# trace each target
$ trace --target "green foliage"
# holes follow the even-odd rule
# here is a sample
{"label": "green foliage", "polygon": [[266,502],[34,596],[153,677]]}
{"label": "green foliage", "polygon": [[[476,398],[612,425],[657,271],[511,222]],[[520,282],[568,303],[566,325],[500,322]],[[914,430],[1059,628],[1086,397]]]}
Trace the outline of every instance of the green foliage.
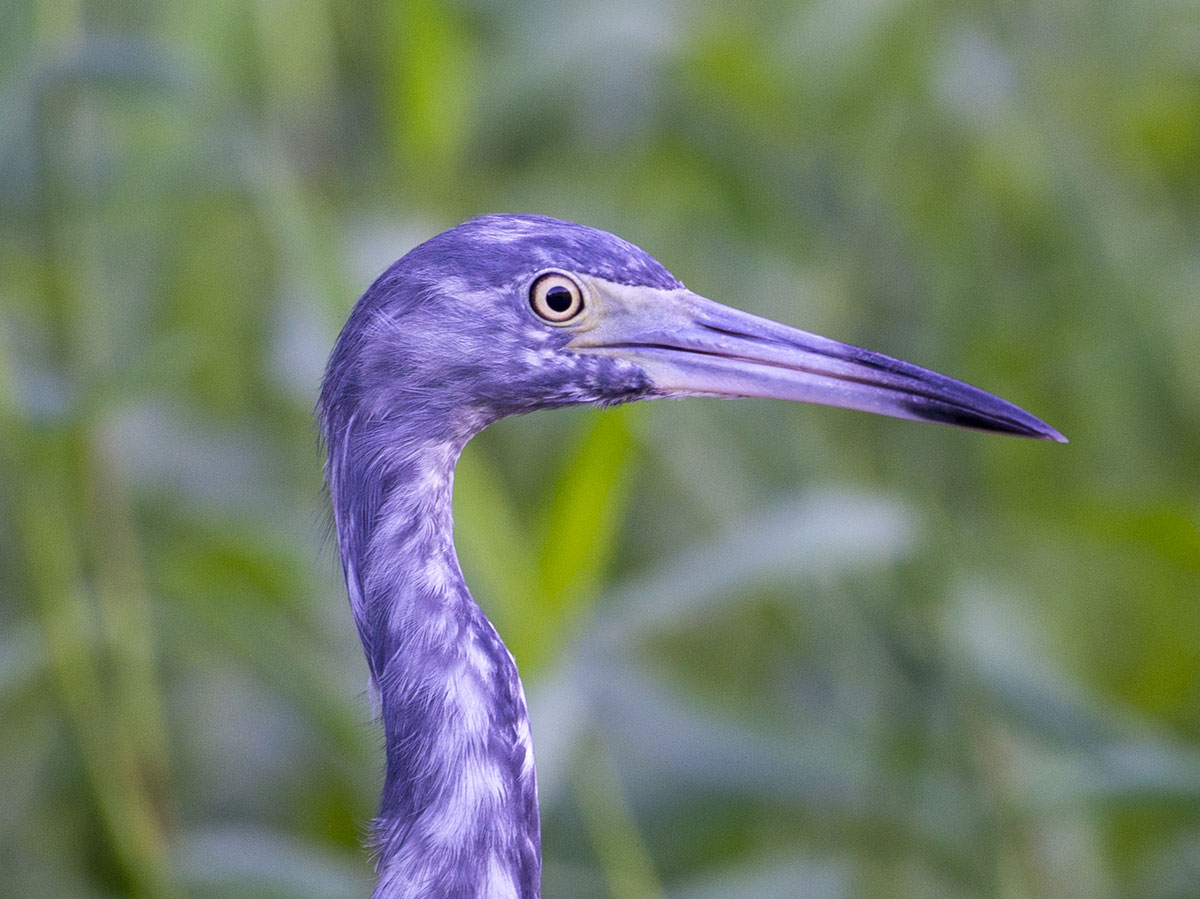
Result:
{"label": "green foliage", "polygon": [[17,0],[0,27],[0,844],[0,896],[365,896],[371,875],[358,841],[373,811],[381,767],[359,650],[328,540],[312,408],[325,356],[356,294],[390,261],[437,230],[480,211],[538,211],[604,227],[647,247],[698,293],[966,378],[1030,408],[1073,439],[1051,447],[784,404],[694,401],[604,412],[557,412],[499,424],[466,449],[456,480],[457,541],[468,578],[528,678],[545,818],[546,896],[1187,897],[1200,884],[1200,483],[1200,267],[1200,105],[1194,4],[946,5],[887,2],[483,3],[230,0],[201,4]]}

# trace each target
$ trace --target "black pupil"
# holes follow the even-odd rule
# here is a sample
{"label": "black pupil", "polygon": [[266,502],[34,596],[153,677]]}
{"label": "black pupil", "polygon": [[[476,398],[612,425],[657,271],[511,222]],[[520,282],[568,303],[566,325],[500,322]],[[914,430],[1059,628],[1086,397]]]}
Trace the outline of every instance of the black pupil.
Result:
{"label": "black pupil", "polygon": [[573,303],[573,296],[571,291],[567,288],[560,285],[552,286],[546,293],[545,298],[546,305],[553,311],[560,314],[565,312],[570,309]]}

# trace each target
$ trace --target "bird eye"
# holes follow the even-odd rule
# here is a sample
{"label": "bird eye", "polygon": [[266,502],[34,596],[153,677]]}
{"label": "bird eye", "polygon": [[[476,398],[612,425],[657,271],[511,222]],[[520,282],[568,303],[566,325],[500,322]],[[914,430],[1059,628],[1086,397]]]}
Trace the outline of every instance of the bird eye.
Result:
{"label": "bird eye", "polygon": [[556,272],[549,272],[538,277],[533,283],[530,289],[530,302],[535,313],[544,320],[552,324],[563,324],[575,318],[582,312],[584,305],[582,288],[575,280],[564,274]]}

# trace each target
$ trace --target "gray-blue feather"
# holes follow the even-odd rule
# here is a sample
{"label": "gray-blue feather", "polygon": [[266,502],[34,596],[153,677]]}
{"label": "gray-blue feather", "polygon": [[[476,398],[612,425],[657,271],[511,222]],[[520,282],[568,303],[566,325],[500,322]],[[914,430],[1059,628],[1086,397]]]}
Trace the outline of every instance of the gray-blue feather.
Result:
{"label": "gray-blue feather", "polygon": [[536,787],[524,696],[513,659],[466,589],[452,546],[451,493],[453,467],[469,437],[501,417],[538,408],[581,402],[613,403],[647,396],[650,382],[636,367],[603,357],[559,353],[569,336],[537,322],[529,313],[528,280],[543,269],[557,268],[670,290],[682,286],[660,263],[630,243],[594,229],[538,216],[493,215],[469,221],[418,246],[384,272],[355,305],[329,361],[318,407],[328,457],[327,474],[344,572],[356,624],[379,695],[387,746],[387,775],[376,828],[380,881],[376,897],[489,896],[537,897],[539,890],[540,854]]}

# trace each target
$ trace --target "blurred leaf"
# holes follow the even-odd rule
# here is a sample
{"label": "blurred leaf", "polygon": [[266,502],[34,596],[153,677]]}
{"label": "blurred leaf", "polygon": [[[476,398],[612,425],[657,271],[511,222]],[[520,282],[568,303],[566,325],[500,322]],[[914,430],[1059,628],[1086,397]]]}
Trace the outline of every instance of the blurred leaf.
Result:
{"label": "blurred leaf", "polygon": [[48,665],[43,642],[30,622],[22,621],[5,634],[0,634],[0,708],[19,699],[21,693],[41,684],[48,675]]}
{"label": "blurred leaf", "polygon": [[556,607],[580,603],[579,594],[593,592],[613,553],[621,513],[624,509],[629,487],[629,470],[632,448],[627,406],[595,416],[559,471],[540,532],[541,612],[552,612]]}
{"label": "blurred leaf", "polygon": [[756,584],[789,583],[797,579],[821,579],[900,559],[911,549],[918,527],[905,507],[887,497],[845,489],[813,489],[788,497],[768,510],[736,523],[727,523],[723,533],[679,554],[655,571],[619,589],[605,602],[604,616],[595,628],[601,639],[631,640],[655,628],[686,620]]}
{"label": "blurred leaf", "polygon": [[1191,899],[1195,894],[1196,885],[1200,880],[1200,835],[1193,829],[1168,842],[1160,849],[1149,854],[1149,858],[1138,866],[1130,894],[1151,899]]}
{"label": "blurred leaf", "polygon": [[488,461],[476,448],[468,446],[459,461],[455,474],[455,543],[473,592],[495,623],[523,669],[528,654],[536,655],[538,649],[529,645],[524,636],[525,610],[539,588],[529,530],[521,519],[499,475]]}
{"label": "blurred leaf", "polygon": [[248,827],[193,830],[182,833],[178,853],[181,876],[191,895],[215,899],[219,897],[280,897],[360,897],[369,893],[371,881],[370,869],[364,860],[339,855],[286,834]]}
{"label": "blurred leaf", "polygon": [[616,752],[626,785],[638,805],[668,802],[687,794],[745,796],[851,809],[863,803],[870,764],[869,748],[860,735],[847,728],[840,733],[814,720],[805,722],[805,732],[767,733],[755,731],[697,703],[664,684],[651,671],[624,657],[602,662],[595,659],[575,662],[531,687],[529,700],[537,743],[540,793],[547,807],[560,800],[568,766],[588,732],[602,732],[606,743]]}
{"label": "blurred leaf", "polygon": [[1154,729],[1087,694],[1056,671],[1034,637],[1010,611],[1010,603],[977,586],[967,590],[955,616],[963,661],[983,692],[990,697],[1013,722],[1039,741],[1022,752],[1018,760],[1023,766],[1016,795],[1032,806],[1054,808],[1086,802],[1151,801],[1165,799],[1183,803],[1200,802],[1200,751]]}
{"label": "blurred leaf", "polygon": [[422,179],[412,187],[439,192],[450,185],[469,134],[477,82],[474,78],[475,56],[469,35],[452,6],[427,0],[405,0],[387,7],[385,23],[391,46],[385,57],[388,74],[388,91],[384,99],[392,127],[391,137],[407,171]]}
{"label": "blurred leaf", "polygon": [[594,416],[577,443],[568,453],[558,473],[539,532],[539,556],[540,584],[527,606],[527,640],[545,652],[549,647],[567,642],[577,621],[591,608],[616,547],[621,516],[628,498],[633,447],[627,409],[616,409]]}
{"label": "blurred leaf", "polygon": [[663,892],[647,847],[639,831],[628,800],[619,782],[613,759],[603,739],[595,736],[575,753],[574,772],[574,795],[601,867],[605,874],[612,899],[661,899]]}
{"label": "blurred leaf", "polygon": [[627,788],[638,804],[654,804],[676,800],[686,793],[751,796],[763,801],[786,801],[845,811],[864,802],[869,764],[866,749],[854,734],[826,731],[812,724],[804,733],[767,734],[755,731],[703,709],[661,684],[650,673],[628,664],[619,668],[592,669],[586,672],[599,729],[617,754],[622,772],[626,772]]}
{"label": "blurred leaf", "polygon": [[566,642],[595,599],[601,579],[613,555],[629,487],[629,468],[633,446],[628,423],[621,409],[588,418],[584,431],[562,459],[539,528],[525,527],[497,476],[479,454],[467,451],[456,472],[456,539],[466,570],[471,573],[484,606],[494,613],[499,628],[526,676],[535,675],[553,656],[554,648]]}
{"label": "blurred leaf", "polygon": [[844,866],[835,862],[804,859],[767,858],[714,871],[693,879],[686,885],[672,888],[669,892],[671,899],[756,899],[763,897],[803,896],[807,899],[836,899],[852,896]]}

